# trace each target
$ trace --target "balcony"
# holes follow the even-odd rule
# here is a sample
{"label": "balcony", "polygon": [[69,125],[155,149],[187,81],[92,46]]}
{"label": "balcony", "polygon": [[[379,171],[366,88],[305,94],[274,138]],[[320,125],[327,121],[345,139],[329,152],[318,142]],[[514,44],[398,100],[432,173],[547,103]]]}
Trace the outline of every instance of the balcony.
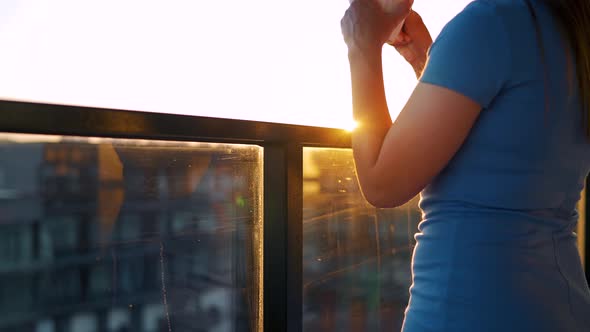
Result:
{"label": "balcony", "polygon": [[[0,102],[0,331],[62,332],[257,331],[399,331],[408,297],[413,236],[420,218],[416,199],[397,209],[374,209],[363,200],[354,172],[349,133],[343,130],[247,121],[8,101]],[[584,212],[580,228],[580,249],[588,264]],[[588,205],[584,198],[581,211]]]}

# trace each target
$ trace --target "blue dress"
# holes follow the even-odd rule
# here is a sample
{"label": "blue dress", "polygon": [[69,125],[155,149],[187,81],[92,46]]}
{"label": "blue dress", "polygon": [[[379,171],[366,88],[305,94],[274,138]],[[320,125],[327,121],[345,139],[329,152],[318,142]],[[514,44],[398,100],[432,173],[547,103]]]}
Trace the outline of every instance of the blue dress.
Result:
{"label": "blue dress", "polygon": [[575,79],[575,68],[568,69],[568,46],[550,12],[540,0],[532,1],[545,51],[543,59],[532,16],[524,0],[476,0],[469,5],[446,26],[430,49],[429,60],[420,81],[450,89],[470,98],[482,106],[482,111],[466,141],[447,166],[421,194],[420,206],[423,212],[412,263],[413,281],[403,331],[471,331],[590,331],[590,293],[577,250],[575,232],[578,216],[576,205],[590,167],[590,146],[584,132],[580,100]]}

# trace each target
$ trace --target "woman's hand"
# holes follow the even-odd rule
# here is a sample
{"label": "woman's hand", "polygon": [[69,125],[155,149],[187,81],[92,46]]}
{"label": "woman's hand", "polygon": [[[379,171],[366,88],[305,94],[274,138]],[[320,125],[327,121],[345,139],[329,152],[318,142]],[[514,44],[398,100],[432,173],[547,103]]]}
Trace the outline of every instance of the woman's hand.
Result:
{"label": "woman's hand", "polygon": [[380,52],[382,47],[387,41],[395,27],[399,25],[406,17],[410,13],[413,0],[401,0],[397,2],[390,8],[388,12],[384,11],[378,0],[354,0],[346,12],[341,21],[341,27],[344,39],[349,49],[349,52],[359,52],[363,54]]}
{"label": "woman's hand", "polygon": [[418,78],[420,77],[424,69],[427,59],[427,54],[428,50],[432,44],[432,39],[428,30],[419,14],[412,10],[406,19],[402,30],[395,40],[389,43],[390,45],[394,46],[397,50],[413,68]]}

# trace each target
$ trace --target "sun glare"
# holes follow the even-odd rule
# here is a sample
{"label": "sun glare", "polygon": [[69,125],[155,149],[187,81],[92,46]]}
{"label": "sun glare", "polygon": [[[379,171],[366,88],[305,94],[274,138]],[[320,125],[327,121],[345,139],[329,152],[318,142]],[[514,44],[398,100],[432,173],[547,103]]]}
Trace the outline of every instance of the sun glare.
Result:
{"label": "sun glare", "polygon": [[[268,0],[243,1],[235,0],[201,2],[185,0],[158,1],[152,0],[105,0],[93,2],[65,0],[20,0],[0,3],[0,99],[25,100],[53,103],[276,122],[352,129],[352,117],[349,68],[346,47],[342,39],[339,22],[349,0],[327,1],[303,0],[298,1]],[[384,67],[388,102],[394,116],[406,101],[416,83],[413,72],[393,48],[385,46]],[[443,24],[470,1],[416,0],[414,8],[422,15],[435,37]]]}
{"label": "sun glare", "polygon": [[353,120],[352,120],[342,129],[344,129],[350,132],[352,132],[358,127],[359,123]]}

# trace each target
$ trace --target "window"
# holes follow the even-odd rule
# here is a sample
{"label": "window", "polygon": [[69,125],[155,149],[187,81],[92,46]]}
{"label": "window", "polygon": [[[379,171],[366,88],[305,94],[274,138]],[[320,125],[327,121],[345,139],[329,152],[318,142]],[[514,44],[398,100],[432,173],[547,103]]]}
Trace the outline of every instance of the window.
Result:
{"label": "window", "polygon": [[23,225],[16,225],[6,226],[0,236],[0,269],[26,265],[31,263],[33,259],[33,225],[24,223]]}
{"label": "window", "polygon": [[79,238],[80,216],[76,214],[72,213],[72,215],[48,216],[41,222],[41,232],[40,236],[42,240],[41,245],[41,251],[44,256],[48,256],[51,258],[62,255],[73,255],[79,247]]}

